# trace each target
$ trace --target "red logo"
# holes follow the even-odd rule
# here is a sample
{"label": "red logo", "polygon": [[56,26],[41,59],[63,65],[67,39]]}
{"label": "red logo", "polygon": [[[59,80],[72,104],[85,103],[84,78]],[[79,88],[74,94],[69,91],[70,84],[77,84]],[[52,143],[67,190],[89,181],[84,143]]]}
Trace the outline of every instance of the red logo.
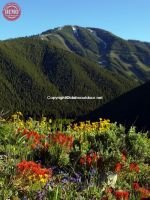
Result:
{"label": "red logo", "polygon": [[18,4],[16,3],[11,2],[11,3],[6,4],[3,9],[3,15],[7,20],[12,21],[16,20],[20,17],[21,13],[21,10]]}

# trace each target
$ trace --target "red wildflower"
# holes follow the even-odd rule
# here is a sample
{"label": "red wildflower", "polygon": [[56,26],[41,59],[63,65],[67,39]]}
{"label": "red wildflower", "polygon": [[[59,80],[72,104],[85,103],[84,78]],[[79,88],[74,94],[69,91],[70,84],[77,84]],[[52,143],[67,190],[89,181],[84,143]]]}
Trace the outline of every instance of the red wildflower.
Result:
{"label": "red wildflower", "polygon": [[49,179],[52,175],[52,170],[50,169],[42,168],[41,165],[36,163],[32,161],[22,161],[21,163],[17,164],[18,173],[22,175],[23,174],[28,176],[31,175],[35,175],[38,179],[41,174],[44,178],[44,176],[48,176]]}
{"label": "red wildflower", "polygon": [[94,161],[92,157],[91,156],[87,156],[86,161],[87,164],[90,165],[92,164],[92,161]]}
{"label": "red wildflower", "polygon": [[140,187],[138,182],[134,182],[132,186],[133,186],[133,189],[137,191]]}
{"label": "red wildflower", "polygon": [[85,157],[81,157],[79,161],[80,164],[82,165],[86,164],[86,158]]}
{"label": "red wildflower", "polygon": [[80,159],[79,163],[83,165],[86,164],[89,166],[90,166],[95,163],[96,163],[99,157],[98,156],[96,152],[92,153],[90,153],[80,158]]}
{"label": "red wildflower", "polygon": [[149,200],[150,196],[150,190],[147,189],[143,187],[139,187],[141,186],[136,182],[134,182],[133,185],[133,187],[136,192],[140,192],[141,196],[141,200],[144,200],[148,198]]}
{"label": "red wildflower", "polygon": [[128,200],[129,198],[129,192],[128,191],[118,190],[114,192],[115,198],[116,196],[116,200]]}
{"label": "red wildflower", "polygon": [[120,172],[122,168],[122,165],[119,161],[115,166],[115,170],[116,172]]}
{"label": "red wildflower", "polygon": [[33,142],[31,146],[34,150],[37,146],[43,148],[47,148],[47,146],[45,147],[44,143],[46,142],[42,140],[45,139],[45,135],[40,134],[34,131],[30,131],[26,129],[24,129],[22,133],[22,134],[26,136],[27,139],[32,141]]}
{"label": "red wildflower", "polygon": [[137,172],[138,174],[139,170],[139,166],[135,163],[130,163],[130,170],[133,171]]}
{"label": "red wildflower", "polygon": [[62,146],[66,147],[70,149],[73,145],[74,138],[71,136],[69,136],[65,134],[60,132],[55,132],[57,133],[49,137],[51,138],[49,139],[53,140],[51,141]]}

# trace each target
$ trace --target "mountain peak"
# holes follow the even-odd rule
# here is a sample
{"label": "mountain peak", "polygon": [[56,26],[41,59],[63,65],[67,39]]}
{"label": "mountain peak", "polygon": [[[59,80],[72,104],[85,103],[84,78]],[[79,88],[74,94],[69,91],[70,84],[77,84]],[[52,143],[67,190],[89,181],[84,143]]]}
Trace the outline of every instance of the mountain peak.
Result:
{"label": "mountain peak", "polygon": [[150,79],[150,67],[149,69],[150,63],[150,44],[145,42],[125,40],[115,35],[108,31],[99,28],[87,27],[83,27],[75,25],[67,25],[55,28],[42,33],[39,37],[43,40],[49,41],[58,48],[62,48],[68,51],[79,55],[80,56],[85,57],[97,63],[101,67],[106,68],[116,73],[116,72],[122,75],[127,77],[131,77],[137,81],[141,80],[143,82]]}

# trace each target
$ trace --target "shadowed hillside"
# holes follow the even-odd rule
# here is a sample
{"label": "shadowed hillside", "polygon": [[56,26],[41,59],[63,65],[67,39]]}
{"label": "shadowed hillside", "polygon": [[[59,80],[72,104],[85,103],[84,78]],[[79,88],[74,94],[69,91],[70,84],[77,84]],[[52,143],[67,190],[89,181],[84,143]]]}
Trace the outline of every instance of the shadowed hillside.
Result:
{"label": "shadowed hillside", "polygon": [[140,129],[149,129],[150,131],[150,82],[147,83],[127,93],[122,95],[114,100],[108,103],[92,112],[88,115],[80,118],[80,120],[87,120],[91,119],[93,121],[99,120],[97,119],[101,117],[112,119],[110,120],[115,121],[122,123],[128,126],[135,125]]}

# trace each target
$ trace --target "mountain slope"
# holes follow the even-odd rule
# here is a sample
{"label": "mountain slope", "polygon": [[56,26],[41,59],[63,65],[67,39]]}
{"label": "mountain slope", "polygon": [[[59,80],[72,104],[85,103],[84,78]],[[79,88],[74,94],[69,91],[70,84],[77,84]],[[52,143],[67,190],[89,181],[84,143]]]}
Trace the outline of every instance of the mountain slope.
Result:
{"label": "mountain slope", "polygon": [[[115,74],[105,69],[100,68],[98,64],[84,57],[79,56],[65,48],[58,47],[59,42],[57,45],[48,40],[42,40],[38,37],[31,37],[27,38],[22,38],[0,42],[0,78],[1,82],[0,101],[0,107],[9,110],[13,112],[17,110],[22,111],[25,115],[38,116],[44,115],[56,117],[75,117],[93,110],[97,107],[105,103],[136,86],[137,83],[120,75],[119,77]],[[97,100],[66,100],[48,101],[46,96],[103,96],[103,101]]]}
{"label": "mountain slope", "polygon": [[143,129],[150,130],[150,82],[147,83],[128,92],[124,94],[112,101],[99,108],[85,116],[77,120],[89,120],[95,121],[102,117],[111,119],[112,121],[116,121],[120,123],[126,124],[126,126],[136,125],[139,129]]}
{"label": "mountain slope", "polygon": [[150,43],[141,42],[137,41],[129,41],[122,39],[107,31],[101,29],[95,28],[85,28],[77,26],[66,26],[47,31],[38,36],[43,40],[49,41],[53,44],[60,48],[70,51],[82,56],[87,57],[97,63],[102,67],[106,68],[114,72],[119,75],[122,75],[127,78],[129,77],[137,81],[144,82],[150,80]]}

